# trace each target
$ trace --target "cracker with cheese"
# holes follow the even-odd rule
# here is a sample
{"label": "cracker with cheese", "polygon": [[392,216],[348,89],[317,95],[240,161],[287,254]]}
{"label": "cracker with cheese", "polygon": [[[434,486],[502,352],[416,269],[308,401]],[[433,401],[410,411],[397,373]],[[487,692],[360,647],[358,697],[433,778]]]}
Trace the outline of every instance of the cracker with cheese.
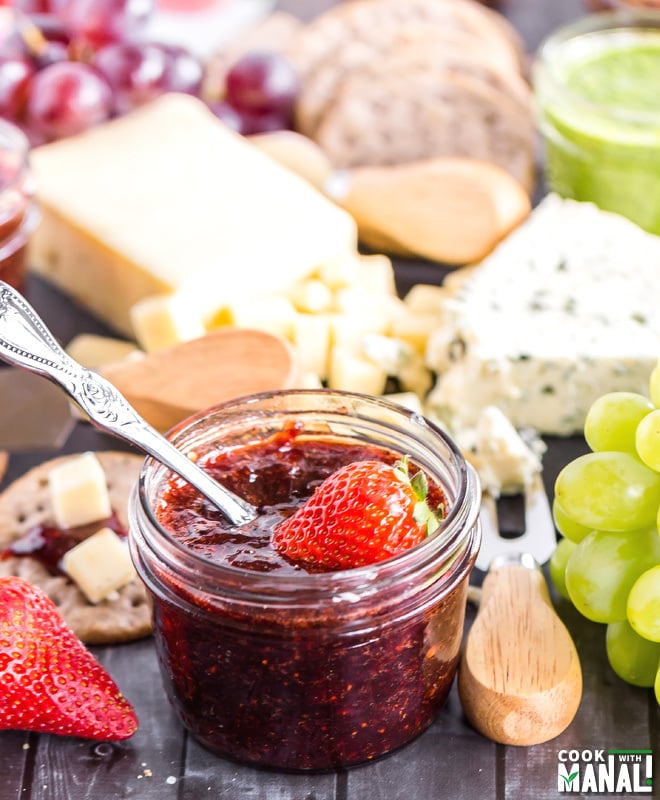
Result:
{"label": "cracker with cheese", "polygon": [[[151,617],[145,589],[131,565],[126,543],[105,525],[104,517],[110,508],[125,531],[128,527],[128,500],[143,458],[132,454],[110,451],[59,457],[40,464],[13,482],[0,496],[0,570],[0,575],[17,574],[43,589],[54,602],[67,623],[82,640],[89,644],[109,644],[134,640],[148,635],[151,630]],[[28,535],[54,526],[61,529],[80,524],[88,525],[92,534],[66,553],[62,566],[67,570],[53,574],[34,556],[9,554],[7,548]]]}

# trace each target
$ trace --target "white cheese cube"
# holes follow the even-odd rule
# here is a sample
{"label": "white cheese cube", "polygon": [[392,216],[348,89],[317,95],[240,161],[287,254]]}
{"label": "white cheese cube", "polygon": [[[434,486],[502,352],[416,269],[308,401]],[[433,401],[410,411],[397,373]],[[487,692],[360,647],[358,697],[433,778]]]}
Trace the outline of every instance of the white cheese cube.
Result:
{"label": "white cheese cube", "polygon": [[397,393],[384,394],[384,399],[402,406],[407,409],[421,415],[423,414],[423,408],[419,396],[414,392],[397,392]]}
{"label": "white cheese cube", "polygon": [[203,336],[205,329],[198,310],[190,299],[181,294],[159,294],[142,300],[130,308],[131,322],[138,342],[146,352],[153,352],[176,344]]}
{"label": "white cheese cube", "polygon": [[302,371],[313,372],[323,380],[327,378],[331,336],[331,318],[327,315],[317,314],[317,315],[298,313],[293,318],[291,329],[291,341],[295,348],[299,367]]}
{"label": "white cheese cube", "polygon": [[136,575],[127,545],[112,529],[106,527],[101,529],[90,537],[82,541],[66,553],[61,561],[63,569],[82,591],[90,602],[95,604],[106,598],[113,592],[130,582]]}
{"label": "white cheese cube", "polygon": [[60,464],[53,467],[48,473],[49,489],[55,523],[62,529],[73,527],[108,518],[113,513],[108,493],[105,474],[101,465],[94,453],[87,452],[80,455],[68,458]]}
{"label": "white cheese cube", "polygon": [[373,294],[380,295],[396,296],[397,293],[393,266],[391,260],[385,255],[377,254],[361,256],[358,262],[354,282],[360,288]]}
{"label": "white cheese cube", "polygon": [[387,374],[380,366],[358,354],[350,347],[340,345],[334,347],[331,352],[328,384],[330,388],[373,395],[381,395],[384,391],[387,379]]}
{"label": "white cheese cube", "polygon": [[318,271],[318,278],[333,290],[350,286],[356,282],[356,274],[359,268],[359,257],[357,253],[353,253],[345,252],[332,259],[330,259],[323,263]]}
{"label": "white cheese cube", "polygon": [[321,389],[323,386],[321,379],[316,373],[310,372],[303,372],[300,376],[296,383],[296,387],[302,389]]}
{"label": "white cheese cube", "polygon": [[96,370],[105,365],[129,358],[140,357],[141,353],[134,343],[110,337],[93,334],[78,334],[67,344],[66,351],[72,358],[87,368]]}
{"label": "white cheese cube", "polygon": [[296,312],[291,302],[287,297],[280,295],[266,295],[268,296],[243,297],[227,304],[217,316],[216,321],[233,327],[262,330],[287,339],[291,337],[292,326]]}
{"label": "white cheese cube", "polygon": [[291,302],[298,311],[310,313],[317,313],[327,311],[331,309],[333,302],[333,296],[329,287],[320,280],[315,278],[304,281],[297,284],[292,288],[290,295]]}
{"label": "white cheese cube", "polygon": [[411,310],[423,312],[436,312],[440,311],[447,297],[447,291],[443,288],[439,286],[427,284],[415,284],[404,297],[404,304]]}
{"label": "white cheese cube", "polygon": [[432,312],[425,312],[414,310],[395,315],[392,320],[390,330],[392,335],[410,344],[420,355],[425,353],[429,336],[436,330],[438,325],[437,314]]}

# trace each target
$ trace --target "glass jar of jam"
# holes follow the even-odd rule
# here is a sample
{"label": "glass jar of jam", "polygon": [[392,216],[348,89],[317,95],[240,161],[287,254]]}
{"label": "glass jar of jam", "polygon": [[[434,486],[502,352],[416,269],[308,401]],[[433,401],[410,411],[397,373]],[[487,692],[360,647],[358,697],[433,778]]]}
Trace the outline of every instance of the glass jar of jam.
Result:
{"label": "glass jar of jam", "polygon": [[28,163],[29,145],[27,138],[20,129],[8,121],[0,119],[0,278],[19,290],[23,290],[26,267],[26,252],[28,240],[38,221],[38,213],[34,197],[34,186]]}
{"label": "glass jar of jam", "polygon": [[[409,741],[430,725],[446,699],[456,671],[463,628],[468,580],[480,544],[478,480],[449,437],[421,416],[379,399],[326,390],[276,392],[240,399],[199,414],[172,430],[171,441],[227,486],[260,509],[260,519],[246,531],[230,527],[195,491],[152,460],[147,459],[131,502],[131,550],[137,568],[153,599],[154,635],[166,690],[185,727],[208,749],[238,761],[287,770],[326,770],[371,760]],[[415,467],[423,470],[448,509],[438,530],[404,553],[372,565],[332,572],[310,572],[286,562],[269,544],[274,520],[302,504],[320,482],[345,463],[370,458],[392,461],[406,453]]]}
{"label": "glass jar of jam", "polygon": [[650,232],[660,235],[660,94],[658,80],[660,73],[660,12],[628,10],[593,14],[561,29],[547,39],[540,47],[534,69],[534,84],[541,131],[545,142],[547,186],[563,196],[594,203],[605,210],[622,214]]}

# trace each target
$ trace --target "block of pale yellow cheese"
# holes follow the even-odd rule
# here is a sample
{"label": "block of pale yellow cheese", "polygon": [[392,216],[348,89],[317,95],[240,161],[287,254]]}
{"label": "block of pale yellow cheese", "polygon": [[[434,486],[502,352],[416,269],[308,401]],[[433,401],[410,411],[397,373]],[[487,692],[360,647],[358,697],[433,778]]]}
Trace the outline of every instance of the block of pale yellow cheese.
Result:
{"label": "block of pale yellow cheese", "polygon": [[33,149],[31,157],[43,219],[31,243],[30,263],[33,269],[65,290],[117,330],[132,336],[129,308],[149,295],[182,290],[200,299],[200,314],[207,305],[212,312],[243,292],[267,294],[283,292],[305,278],[325,270],[334,270],[356,252],[357,236],[354,220],[310,185],[229,130],[200,101],[187,95],[169,94],[129,114],[75,136]]}

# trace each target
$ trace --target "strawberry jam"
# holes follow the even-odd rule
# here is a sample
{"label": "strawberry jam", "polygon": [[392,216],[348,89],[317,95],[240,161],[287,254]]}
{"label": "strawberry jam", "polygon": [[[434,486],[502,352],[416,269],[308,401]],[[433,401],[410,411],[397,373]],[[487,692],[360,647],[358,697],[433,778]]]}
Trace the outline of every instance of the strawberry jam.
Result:
{"label": "strawberry jam", "polygon": [[[131,550],[137,567],[153,597],[154,633],[166,690],[185,727],[211,751],[245,762],[290,770],[326,770],[373,759],[411,740],[430,724],[446,699],[456,670],[463,625],[467,579],[478,549],[478,487],[456,450],[439,431],[401,409],[382,404],[377,420],[367,414],[378,401],[334,392],[284,392],[229,403],[183,424],[173,435],[174,442],[219,481],[258,508],[256,522],[234,528],[191,487],[154,462],[144,470],[131,512]],[[278,522],[294,512],[326,477],[350,461],[376,459],[391,464],[407,451],[430,479],[429,506],[445,503],[450,510],[440,528],[420,544],[398,556],[366,567],[330,572],[314,572],[288,562],[271,547],[271,534]],[[421,436],[438,446],[433,452],[412,434],[421,423]],[[328,403],[333,404],[333,426],[319,424],[328,416]],[[451,469],[435,469],[438,458],[446,458]],[[387,436],[386,410],[396,431]]]}
{"label": "strawberry jam", "polygon": [[67,529],[62,529],[54,525],[43,524],[32,527],[22,536],[14,541],[0,553],[0,559],[7,559],[11,557],[30,557],[40,562],[52,575],[65,574],[61,566],[62,559],[66,553],[82,541],[90,537],[102,528],[109,527],[121,538],[125,538],[127,534],[117,516],[113,510],[112,516],[105,519]]}
{"label": "strawberry jam", "polygon": [[[322,481],[347,463],[371,460],[392,464],[398,459],[396,455],[381,448],[357,444],[348,445],[335,442],[298,437],[296,426],[292,426],[265,441],[213,455],[203,461],[204,468],[220,483],[259,508],[259,515],[253,523],[237,528],[233,526],[189,485],[175,480],[163,495],[163,507],[158,513],[159,520],[165,528],[176,531],[177,539],[196,553],[208,559],[251,570],[290,574],[302,568],[292,565],[271,546],[271,535],[276,526],[304,503]],[[438,485],[430,484],[429,505],[433,508],[441,507],[445,500]],[[319,571],[308,565],[307,571]]]}

